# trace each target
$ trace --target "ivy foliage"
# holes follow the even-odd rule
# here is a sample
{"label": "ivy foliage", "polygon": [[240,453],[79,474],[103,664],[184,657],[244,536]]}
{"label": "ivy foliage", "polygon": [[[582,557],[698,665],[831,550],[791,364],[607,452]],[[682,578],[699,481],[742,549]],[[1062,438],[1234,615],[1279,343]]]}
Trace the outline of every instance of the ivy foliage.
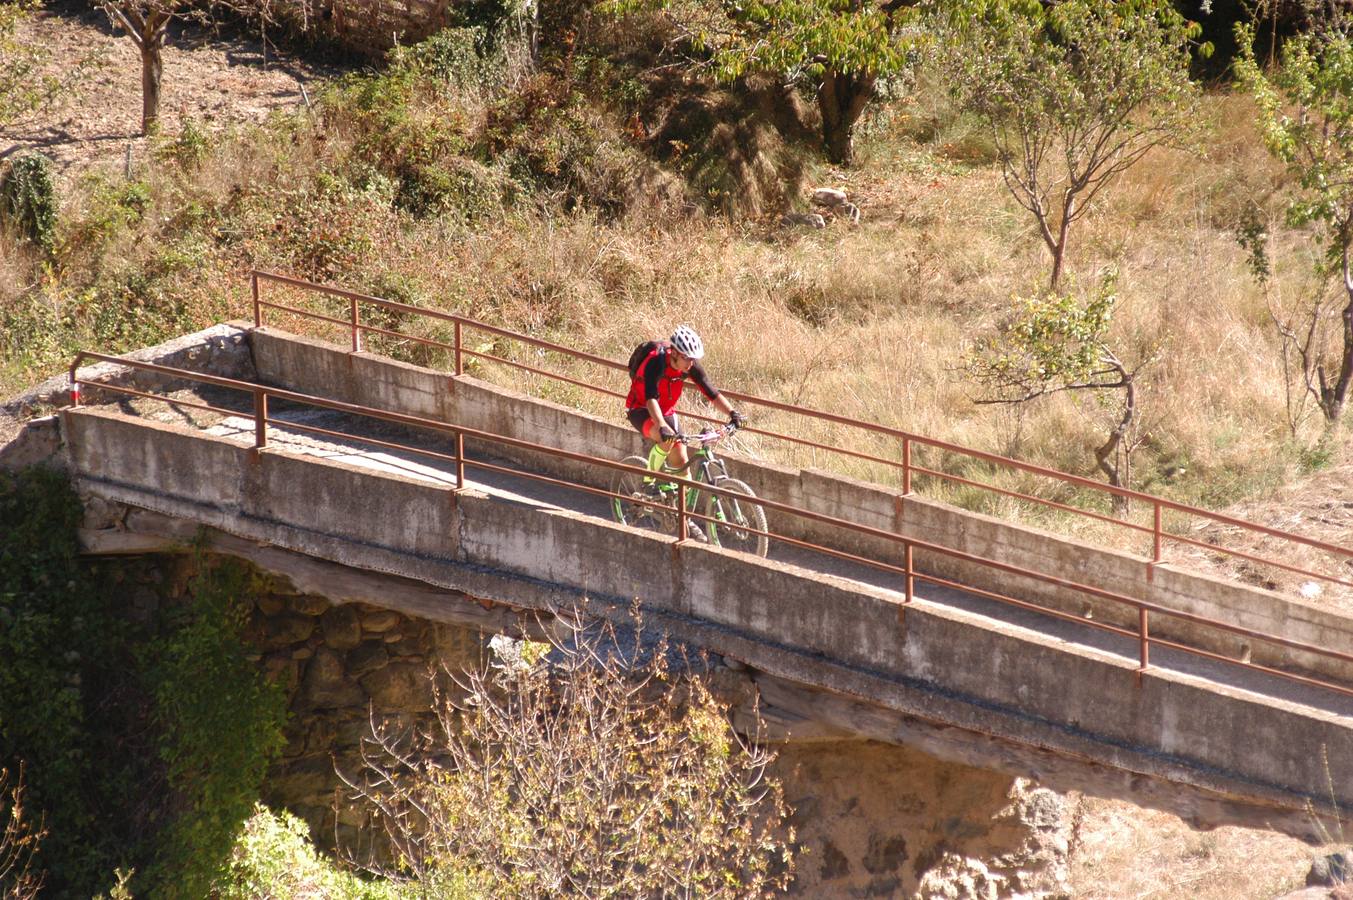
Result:
{"label": "ivy foliage", "polygon": [[235,560],[210,564],[199,558],[203,567],[189,587],[194,602],[190,608],[171,608],[162,625],[162,637],[143,647],[160,757],[166,768],[168,785],[182,801],[184,810],[168,822],[159,844],[160,865],[152,872],[159,897],[190,900],[208,895],[212,882],[225,870],[238,829],[251,815],[268,766],[284,747],[282,728],[286,714],[286,697],[279,685],[264,681],[242,638],[251,604],[240,602],[254,593],[249,569]]}
{"label": "ivy foliage", "polygon": [[266,766],[281,748],[285,710],[279,688],[264,681],[241,637],[242,612],[252,600],[248,570],[240,563],[216,563],[199,556],[183,602],[160,602],[161,614],[139,622],[127,614],[131,599],[142,592],[154,593],[145,564],[93,563],[80,558],[76,535],[83,508],[63,473],[39,467],[16,474],[0,473],[0,768],[24,769],[30,808],[42,812],[47,833],[36,864],[47,872],[45,897],[85,899],[108,886],[118,866],[137,870],[133,893],[170,898],[207,896],[211,880],[225,869],[236,832],[251,813]]}
{"label": "ivy foliage", "polygon": [[90,692],[115,676],[115,650],[125,631],[87,566],[77,559],[76,527],[82,515],[80,503],[61,473],[40,467],[15,476],[0,472],[0,764],[15,770],[23,763],[31,808],[42,811],[48,834],[37,863],[48,871],[47,887],[54,897],[88,895],[118,856],[119,833],[104,826],[130,798],[116,773],[102,770],[106,747],[98,733],[103,711]]}
{"label": "ivy foliage", "polygon": [[50,254],[55,244],[57,213],[56,193],[51,174],[51,161],[39,153],[26,153],[13,158],[4,172],[0,174],[0,219],[24,238]]}

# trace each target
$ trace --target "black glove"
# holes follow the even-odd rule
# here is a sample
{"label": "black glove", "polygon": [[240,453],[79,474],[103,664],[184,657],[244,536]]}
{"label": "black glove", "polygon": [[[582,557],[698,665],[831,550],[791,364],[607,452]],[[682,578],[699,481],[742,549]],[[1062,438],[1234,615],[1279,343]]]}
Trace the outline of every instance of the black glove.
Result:
{"label": "black glove", "polygon": [[669,426],[663,423],[659,428],[659,434],[661,442],[666,442],[674,439],[677,437],[677,433]]}
{"label": "black glove", "polygon": [[736,428],[742,428],[746,421],[746,417],[738,411],[734,410],[730,413],[729,424]]}

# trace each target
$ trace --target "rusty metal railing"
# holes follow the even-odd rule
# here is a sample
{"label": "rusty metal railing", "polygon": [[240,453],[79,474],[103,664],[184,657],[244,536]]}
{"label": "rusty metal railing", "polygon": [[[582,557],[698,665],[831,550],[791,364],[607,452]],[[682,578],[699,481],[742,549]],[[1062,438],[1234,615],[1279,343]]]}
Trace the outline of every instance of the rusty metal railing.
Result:
{"label": "rusty metal railing", "polygon": [[[923,476],[984,491],[1128,529],[1149,538],[1152,550],[1146,565],[1146,580],[1152,581],[1167,542],[1202,549],[1353,589],[1353,581],[1305,568],[1286,561],[1202,541],[1163,529],[1163,515],[1166,511],[1309,547],[1353,565],[1353,551],[1344,547],[1149,494],[882,425],[734,391],[723,392],[737,401],[883,436],[898,442],[898,458],[889,458],[752,426],[742,430],[791,444],[849,457],[900,471],[903,495],[912,494],[914,477]],[[263,270],[251,271],[254,323],[264,325],[264,309],[277,309],[347,327],[353,351],[361,350],[363,333],[371,332],[440,348],[453,354],[455,375],[463,375],[465,357],[487,360],[620,399],[624,394],[567,375],[466,347],[464,333],[467,327],[614,370],[625,370],[625,364],[462,316],[363,294]],[[1151,511],[1152,524],[1148,526],[1031,494],[977,481],[914,462],[913,455],[916,447],[927,447],[973,459],[1004,469],[1023,472],[1081,488],[1147,504]],[[360,320],[360,303],[453,324],[453,344],[375,326]],[[266,300],[259,285],[265,281],[348,300],[349,318],[342,319]],[[712,421],[709,417],[692,413],[694,417]]]}
{"label": "rusty metal railing", "polygon": [[[1085,584],[776,501],[758,498],[754,501],[766,509],[894,543],[902,548],[903,565],[866,557],[766,530],[740,529],[782,543],[900,576],[904,588],[898,616],[914,602],[916,581],[954,589],[1012,606],[1107,632],[1138,642],[1138,676],[1150,670],[1151,647],[1163,647],[1245,669],[1353,697],[1353,687],[1336,681],[1262,665],[1152,635],[1151,617],[1166,617],[1230,635],[1352,664],[1353,655],[1163,606]],[[466,468],[496,472],[612,499],[621,499],[657,508],[662,504],[619,494],[590,485],[465,457],[465,439],[554,456],[613,471],[647,475],[649,470],[598,457],[440,421],[189,370],[84,351],[74,358],[69,369],[71,407],[78,408],[83,402],[81,384],[102,390],[230,416],[241,416],[241,411],[208,403],[170,397],[114,383],[81,379],[79,369],[86,360],[109,363],[177,379],[239,391],[252,396],[253,452],[262,453],[269,449],[268,427],[272,425],[416,454],[453,465],[455,476],[454,494],[464,490]],[[1136,611],[1136,630],[1091,619],[916,570],[912,559],[918,550],[980,565],[1002,574],[1031,579],[1119,604]],[[270,402],[280,400],[447,434],[455,451],[449,453],[276,418],[269,411]],[[685,545],[689,518],[721,524],[686,507],[688,488],[747,501],[747,496],[676,475],[663,476],[682,486],[678,491],[676,543]]]}

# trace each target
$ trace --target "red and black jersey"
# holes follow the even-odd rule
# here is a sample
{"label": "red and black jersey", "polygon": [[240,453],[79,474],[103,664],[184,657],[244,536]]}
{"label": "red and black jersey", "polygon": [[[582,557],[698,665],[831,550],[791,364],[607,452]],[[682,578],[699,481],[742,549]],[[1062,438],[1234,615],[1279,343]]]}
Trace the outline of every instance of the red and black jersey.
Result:
{"label": "red and black jersey", "polygon": [[680,372],[668,365],[668,348],[660,345],[651,352],[639,366],[625,401],[627,410],[645,407],[649,399],[657,399],[660,409],[664,416],[670,414],[678,404],[688,377],[707,399],[713,400],[720,394],[709,382],[701,364],[696,361],[687,372]]}

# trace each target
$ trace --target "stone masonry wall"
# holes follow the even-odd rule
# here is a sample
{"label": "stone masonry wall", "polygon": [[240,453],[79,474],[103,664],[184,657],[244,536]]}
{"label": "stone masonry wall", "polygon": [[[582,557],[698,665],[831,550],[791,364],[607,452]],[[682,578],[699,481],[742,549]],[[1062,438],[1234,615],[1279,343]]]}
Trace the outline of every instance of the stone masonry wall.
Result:
{"label": "stone masonry wall", "polygon": [[[432,671],[443,665],[453,672],[481,665],[488,636],[474,630],[412,619],[395,612],[363,604],[334,605],[322,597],[270,593],[257,598],[249,636],[258,648],[263,669],[286,687],[291,715],[286,728],[287,747],[265,784],[263,801],[274,807],[285,807],[307,821],[318,843],[331,846],[335,835],[335,809],[346,808],[336,767],[347,774],[358,772],[360,743],[373,718],[411,723],[428,717],[432,701]],[[342,825],[348,830],[365,824],[359,814],[344,813]]]}

